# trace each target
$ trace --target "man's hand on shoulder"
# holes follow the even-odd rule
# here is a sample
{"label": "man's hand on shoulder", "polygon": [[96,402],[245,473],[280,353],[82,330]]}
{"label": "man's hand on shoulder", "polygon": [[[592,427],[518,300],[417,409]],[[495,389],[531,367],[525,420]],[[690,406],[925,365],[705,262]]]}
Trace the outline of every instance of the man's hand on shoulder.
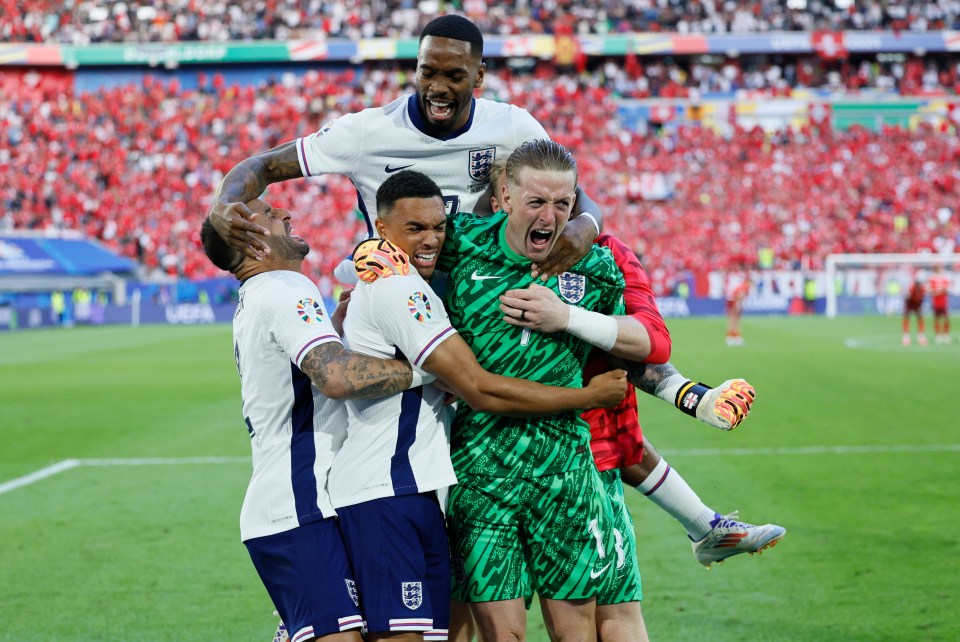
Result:
{"label": "man's hand on shoulder", "polygon": [[224,203],[215,203],[209,214],[210,221],[217,233],[232,247],[240,251],[249,258],[260,260],[271,252],[265,240],[269,233],[267,229],[249,220],[254,216],[254,212],[243,202]]}
{"label": "man's hand on shoulder", "polygon": [[541,263],[532,265],[531,276],[545,281],[551,276],[558,275],[568,270],[585,256],[590,250],[597,236],[597,228],[595,224],[589,217],[579,216],[571,221],[566,225],[548,257]]}

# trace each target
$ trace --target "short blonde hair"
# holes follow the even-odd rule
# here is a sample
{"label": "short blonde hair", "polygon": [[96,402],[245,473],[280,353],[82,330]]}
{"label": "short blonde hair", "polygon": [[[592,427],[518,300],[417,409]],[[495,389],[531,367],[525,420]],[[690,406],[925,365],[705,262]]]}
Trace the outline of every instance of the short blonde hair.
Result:
{"label": "short blonde hair", "polygon": [[524,143],[515,149],[506,160],[505,171],[508,181],[516,186],[521,169],[528,168],[544,171],[573,172],[575,186],[578,178],[577,164],[571,153],[562,145],[550,139],[537,139]]}

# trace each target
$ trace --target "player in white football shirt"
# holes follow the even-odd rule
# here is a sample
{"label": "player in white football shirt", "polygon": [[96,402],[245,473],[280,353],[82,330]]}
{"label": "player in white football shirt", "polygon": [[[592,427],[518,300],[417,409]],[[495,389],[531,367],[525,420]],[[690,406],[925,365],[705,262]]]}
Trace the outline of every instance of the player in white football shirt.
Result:
{"label": "player in white football shirt", "polygon": [[[443,406],[445,392],[432,384],[385,399],[348,401],[349,431],[332,467],[328,486],[358,583],[362,609],[368,625],[368,638],[395,637],[402,632],[422,632],[422,640],[446,640],[450,597],[450,560],[444,520],[437,492],[457,482],[449,456],[449,420]],[[471,406],[486,412],[516,415],[543,415],[621,400],[619,385],[620,370],[605,374],[599,388],[556,388],[491,374],[481,368],[469,347],[450,324],[442,301],[424,279],[432,276],[445,234],[446,215],[442,193],[433,181],[417,172],[403,172],[388,179],[378,190],[378,232],[389,240],[396,239],[400,252],[386,240],[369,241],[356,253],[372,264],[397,266],[371,283],[361,282],[352,293],[344,327],[345,339],[352,350],[382,357],[402,355],[437,378]],[[409,270],[407,251],[415,270]]]}
{"label": "player in white football shirt", "polygon": [[242,282],[234,323],[234,352],[241,381],[244,420],[251,438],[253,471],[240,514],[241,537],[272,600],[297,642],[318,638],[359,642],[362,620],[355,584],[326,487],[329,469],[341,439],[347,412],[337,399],[388,396],[422,384],[424,378],[403,361],[359,355],[345,350],[325,311],[317,287],[298,271],[310,247],[291,233],[290,214],[258,199],[248,202],[255,221],[269,229],[270,256],[261,261],[251,260],[227,245],[207,223],[200,232],[206,254],[215,265],[231,272]]}
{"label": "player in white football shirt", "polygon": [[[359,207],[367,219],[368,233],[372,236],[377,212],[376,190],[394,172],[409,168],[424,173],[441,187],[448,213],[485,211],[488,205],[489,168],[497,158],[504,158],[525,141],[549,137],[542,127],[525,109],[472,96],[475,89],[482,87],[485,69],[482,59],[483,37],[475,25],[463,16],[449,15],[432,20],[421,33],[415,78],[415,93],[401,97],[385,106],[346,115],[324,125],[319,131],[241,161],[223,178],[210,213],[211,222],[229,243],[252,258],[266,251],[260,227],[250,221],[246,201],[262,193],[269,183],[330,173],[346,174],[357,187]],[[537,268],[548,273],[563,272],[586,254],[598,234],[602,222],[599,207],[578,188],[576,212],[590,212],[571,221],[550,256]]]}

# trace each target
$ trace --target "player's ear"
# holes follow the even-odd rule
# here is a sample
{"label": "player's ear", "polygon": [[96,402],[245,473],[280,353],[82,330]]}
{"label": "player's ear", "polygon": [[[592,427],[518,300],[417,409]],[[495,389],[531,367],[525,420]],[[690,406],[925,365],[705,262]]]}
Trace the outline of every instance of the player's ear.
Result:
{"label": "player's ear", "polygon": [[377,235],[381,238],[385,238],[384,229],[385,231],[385,225],[382,218],[378,218],[375,222],[375,226],[377,231]]}
{"label": "player's ear", "polygon": [[485,74],[486,66],[481,60],[478,67],[478,71],[474,83],[474,88],[479,88],[482,86]]}

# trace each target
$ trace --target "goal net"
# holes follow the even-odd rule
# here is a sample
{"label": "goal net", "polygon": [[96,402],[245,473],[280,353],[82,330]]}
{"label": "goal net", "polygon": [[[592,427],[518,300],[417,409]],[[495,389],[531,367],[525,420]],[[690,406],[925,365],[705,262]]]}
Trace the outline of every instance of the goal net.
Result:
{"label": "goal net", "polygon": [[845,312],[839,304],[841,298],[871,298],[876,299],[878,311],[899,312],[891,307],[902,305],[902,299],[911,282],[918,278],[927,280],[938,266],[942,266],[953,282],[952,293],[956,288],[960,274],[956,268],[960,268],[960,254],[832,254],[827,256],[825,264],[826,290],[826,317],[832,318]]}

